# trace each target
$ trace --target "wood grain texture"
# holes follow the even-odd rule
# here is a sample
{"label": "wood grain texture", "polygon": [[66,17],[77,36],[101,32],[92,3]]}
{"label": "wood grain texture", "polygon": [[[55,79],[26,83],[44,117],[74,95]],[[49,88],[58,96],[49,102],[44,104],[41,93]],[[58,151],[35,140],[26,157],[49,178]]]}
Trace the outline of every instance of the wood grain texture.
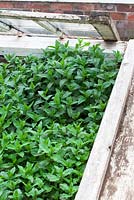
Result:
{"label": "wood grain texture", "polygon": [[105,41],[106,40],[112,41],[116,41],[120,40],[120,38],[118,32],[114,23],[109,14],[105,12],[91,12],[90,14],[86,15],[78,15],[68,14],[50,13],[37,12],[21,11],[4,10],[0,10],[0,18],[17,19],[40,21],[44,21],[57,22],[73,23],[84,24],[92,24],[96,29]]}
{"label": "wood grain texture", "polygon": [[133,200],[134,198],[134,77],[133,79],[126,106],[125,112],[121,122],[119,130],[116,139],[110,161],[105,179],[103,184],[103,188],[101,192],[100,199],[101,200],[120,200],[118,199],[125,200]]}
{"label": "wood grain texture", "polygon": [[134,41],[130,40],[127,47],[125,55],[118,74],[116,81],[109,100],[107,107],[100,126],[95,142],[85,169],[83,177],[81,181],[79,189],[77,194],[75,200],[98,200],[106,172],[110,158],[114,142],[116,137],[120,122],[125,105],[128,94],[131,84],[132,78],[134,71],[134,64],[133,60],[134,52]]}
{"label": "wood grain texture", "polygon": [[[42,54],[42,50],[51,45],[54,45],[56,40],[58,40],[58,38],[42,37],[33,37],[21,36],[23,37],[0,35],[0,55],[4,55],[10,53],[15,53],[16,55],[23,56],[31,54],[40,56]],[[113,50],[118,50],[122,52],[120,53],[124,53],[127,43],[128,42],[105,42],[102,40],[92,40],[87,39],[83,40],[86,42],[90,42],[92,44],[90,45],[100,44],[100,47],[106,50],[104,51],[111,54]],[[69,42],[70,46],[75,46],[76,42],[77,44],[77,39],[69,39]],[[68,41],[68,39],[63,39],[65,40],[61,40],[61,43],[64,43]]]}
{"label": "wood grain texture", "polygon": [[13,19],[19,19],[34,20],[38,20],[42,21],[43,20],[48,20],[56,22],[57,21],[73,23],[89,23],[89,19],[90,20],[88,15],[81,15],[67,14],[51,13],[38,12],[22,11],[5,10],[0,10],[0,17],[4,18]]}

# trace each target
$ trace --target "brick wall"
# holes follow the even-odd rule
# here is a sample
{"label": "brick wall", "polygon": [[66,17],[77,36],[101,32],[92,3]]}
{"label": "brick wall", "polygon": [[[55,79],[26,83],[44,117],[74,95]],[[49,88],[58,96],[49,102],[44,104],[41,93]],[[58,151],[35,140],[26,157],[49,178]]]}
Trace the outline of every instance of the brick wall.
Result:
{"label": "brick wall", "polygon": [[46,1],[48,2],[30,1],[0,1],[0,9],[7,9],[22,10],[31,11],[50,12],[60,13],[71,14],[80,14],[78,15],[88,14],[93,11],[98,12],[108,12],[113,20],[115,21],[118,30],[122,40],[127,40],[131,38],[134,38],[134,4],[117,4],[97,3],[75,3],[69,2],[71,3],[52,2]]}

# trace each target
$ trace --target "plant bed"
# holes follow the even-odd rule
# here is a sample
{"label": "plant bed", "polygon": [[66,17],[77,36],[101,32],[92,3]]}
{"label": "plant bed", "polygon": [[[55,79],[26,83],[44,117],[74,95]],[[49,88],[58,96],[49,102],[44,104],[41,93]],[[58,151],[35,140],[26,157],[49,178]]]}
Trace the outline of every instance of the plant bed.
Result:
{"label": "plant bed", "polygon": [[[84,43],[79,39],[78,42],[74,48],[70,47],[68,43],[63,45],[58,42],[55,45],[48,48],[43,51],[43,55],[39,58],[34,56],[29,56],[21,58],[16,56],[5,55],[6,62],[0,64],[0,130],[1,134],[0,138],[1,142],[0,171],[0,199],[42,199],[49,200],[53,199],[58,200],[70,200],[74,199],[76,193],[88,158],[105,109],[119,68],[122,57],[119,52],[113,52],[113,57],[109,56],[102,51],[98,44],[91,47],[89,43]],[[89,47],[88,50],[84,50],[84,47]]]}

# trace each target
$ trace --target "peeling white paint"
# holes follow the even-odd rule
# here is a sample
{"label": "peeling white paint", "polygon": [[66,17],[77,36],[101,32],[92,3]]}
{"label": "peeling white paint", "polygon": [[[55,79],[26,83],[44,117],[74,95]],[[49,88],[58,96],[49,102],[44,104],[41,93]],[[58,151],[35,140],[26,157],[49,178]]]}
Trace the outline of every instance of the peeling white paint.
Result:
{"label": "peeling white paint", "polygon": [[121,123],[119,133],[118,131],[118,136],[116,140],[114,145],[114,149],[112,154],[111,159],[106,176],[104,183],[103,190],[101,194],[100,200],[133,200],[134,198],[134,80],[133,80],[128,100],[126,107],[126,112],[125,110],[124,118]]}

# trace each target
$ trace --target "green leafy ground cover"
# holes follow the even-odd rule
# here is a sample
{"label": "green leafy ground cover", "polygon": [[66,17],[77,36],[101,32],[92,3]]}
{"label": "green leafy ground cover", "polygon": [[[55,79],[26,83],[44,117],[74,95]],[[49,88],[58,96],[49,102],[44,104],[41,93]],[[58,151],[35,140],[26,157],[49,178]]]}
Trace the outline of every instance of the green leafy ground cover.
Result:
{"label": "green leafy ground cover", "polygon": [[83,171],[91,149],[110,94],[112,88],[116,77],[121,60],[121,56],[119,52],[114,53],[113,58],[109,58],[98,45],[91,47],[87,50],[83,50],[83,46],[89,46],[88,42],[84,45],[80,39],[74,49],[67,44],[63,45],[56,41],[55,47],[50,47],[44,50],[42,57],[38,58],[34,56],[29,56],[22,58],[9,55],[5,56],[6,62],[0,64],[0,160],[0,200],[14,199],[15,200],[32,200],[73,200],[78,188]]}

